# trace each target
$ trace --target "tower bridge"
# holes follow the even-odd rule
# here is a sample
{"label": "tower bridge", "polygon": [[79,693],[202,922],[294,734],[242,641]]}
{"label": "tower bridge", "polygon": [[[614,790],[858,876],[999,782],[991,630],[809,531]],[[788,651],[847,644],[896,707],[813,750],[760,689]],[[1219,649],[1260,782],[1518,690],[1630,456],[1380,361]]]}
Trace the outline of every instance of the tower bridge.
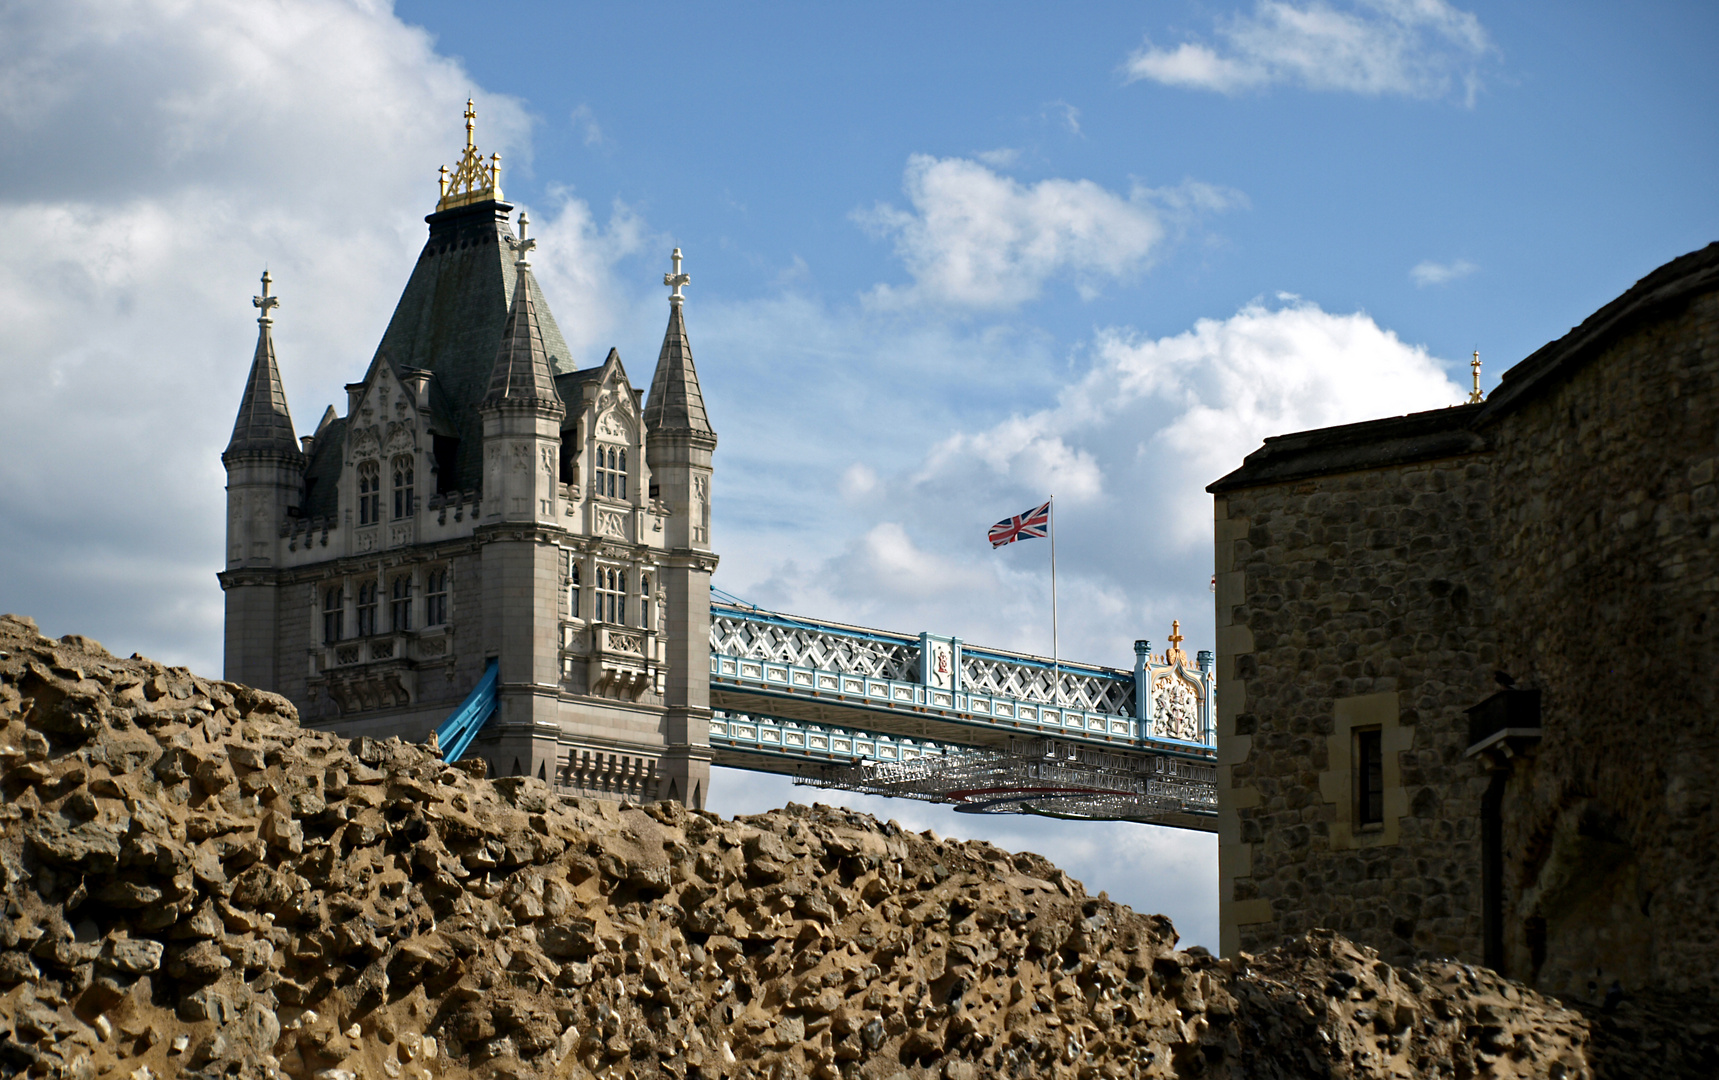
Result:
{"label": "tower bridge", "polygon": [[433,730],[447,758],[477,754],[498,774],[535,776],[564,794],[705,805],[712,764],[791,775],[805,784],[952,803],[960,810],[1137,820],[1209,831],[1216,816],[1212,654],[1185,654],[1175,630],[1162,654],[1137,641],[1131,670],[983,648],[952,636],[910,635],[762,610],[713,591],[710,519],[716,433],[704,406],[684,310],[690,280],[677,247],[667,274],[669,316],[647,394],[635,387],[617,350],[584,367],[572,353],[530,268],[536,241],[502,195],[499,159],[479,154],[470,102],[459,166],[442,172],[425,244],[362,380],[348,385],[344,416],[331,404],[308,435],[297,434],[286,400],[271,330],[280,301],[264,274],[255,351],[224,462],[227,479],[225,676],[290,698],[307,725],[354,735],[423,739]]}

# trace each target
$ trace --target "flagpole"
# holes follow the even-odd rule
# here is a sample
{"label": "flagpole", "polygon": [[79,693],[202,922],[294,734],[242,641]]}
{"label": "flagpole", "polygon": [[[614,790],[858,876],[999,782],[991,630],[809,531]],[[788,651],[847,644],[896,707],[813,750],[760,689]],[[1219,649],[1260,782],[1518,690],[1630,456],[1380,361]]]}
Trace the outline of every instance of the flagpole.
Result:
{"label": "flagpole", "polygon": [[1049,501],[1049,512],[1051,563],[1051,586],[1053,606],[1053,670],[1052,703],[1060,708],[1060,667],[1058,633],[1055,542],[1054,494]]}

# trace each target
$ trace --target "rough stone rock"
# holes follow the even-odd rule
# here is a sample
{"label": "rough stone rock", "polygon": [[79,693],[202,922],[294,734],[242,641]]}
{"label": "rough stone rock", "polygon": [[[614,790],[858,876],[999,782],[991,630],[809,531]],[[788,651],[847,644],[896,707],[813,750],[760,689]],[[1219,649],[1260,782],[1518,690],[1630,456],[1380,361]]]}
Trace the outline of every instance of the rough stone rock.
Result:
{"label": "rough stone rock", "polygon": [[1198,948],[1178,951],[1170,922],[1093,896],[1040,856],[941,840],[846,810],[798,806],[731,821],[669,803],[635,808],[563,797],[532,777],[492,781],[421,746],[304,730],[281,698],[138,659],[116,659],[86,639],[47,640],[25,619],[0,617],[0,867],[8,902],[0,923],[0,1074],[111,1077],[541,1077],[970,1080],[979,1077],[1479,1077],[1710,1076],[1719,1071],[1719,1027],[1686,1003],[1627,1001],[1582,1013],[1479,969],[1444,962],[1399,969],[1335,935],[1316,931],[1275,952],[1220,961]]}

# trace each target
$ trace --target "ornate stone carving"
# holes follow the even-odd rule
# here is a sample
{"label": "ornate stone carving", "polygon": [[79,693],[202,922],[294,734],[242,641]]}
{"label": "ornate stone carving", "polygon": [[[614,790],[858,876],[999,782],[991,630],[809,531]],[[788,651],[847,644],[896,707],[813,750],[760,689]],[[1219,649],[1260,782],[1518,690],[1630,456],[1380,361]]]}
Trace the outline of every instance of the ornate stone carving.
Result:
{"label": "ornate stone carving", "polygon": [[1200,739],[1199,698],[1196,689],[1173,673],[1164,673],[1157,676],[1153,685],[1152,720],[1152,736],[1194,741]]}
{"label": "ornate stone carving", "polygon": [[600,534],[622,540],[626,540],[626,531],[625,522],[622,514],[614,511],[599,510],[595,516],[596,531]]}

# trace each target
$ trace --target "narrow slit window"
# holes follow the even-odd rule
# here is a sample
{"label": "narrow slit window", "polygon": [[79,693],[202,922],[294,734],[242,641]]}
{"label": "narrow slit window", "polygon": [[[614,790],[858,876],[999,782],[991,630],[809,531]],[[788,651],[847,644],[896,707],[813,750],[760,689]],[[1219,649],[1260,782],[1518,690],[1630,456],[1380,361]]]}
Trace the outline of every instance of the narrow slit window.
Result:
{"label": "narrow slit window", "polygon": [[627,499],[627,479],[628,475],[627,460],[627,452],[622,448],[619,452],[619,463],[616,472],[618,487],[618,498]]}
{"label": "narrow slit window", "polygon": [[648,630],[651,626],[650,619],[651,603],[650,576],[642,573],[639,577],[639,610],[640,626]]}
{"label": "narrow slit window", "polygon": [[580,598],[581,573],[579,564],[576,560],[570,557],[568,571],[568,604],[569,616],[576,619],[581,617]]}
{"label": "narrow slit window", "polygon": [[1382,731],[1377,728],[1359,730],[1355,731],[1355,821],[1358,826],[1382,825],[1384,820],[1383,801],[1383,772]]}

